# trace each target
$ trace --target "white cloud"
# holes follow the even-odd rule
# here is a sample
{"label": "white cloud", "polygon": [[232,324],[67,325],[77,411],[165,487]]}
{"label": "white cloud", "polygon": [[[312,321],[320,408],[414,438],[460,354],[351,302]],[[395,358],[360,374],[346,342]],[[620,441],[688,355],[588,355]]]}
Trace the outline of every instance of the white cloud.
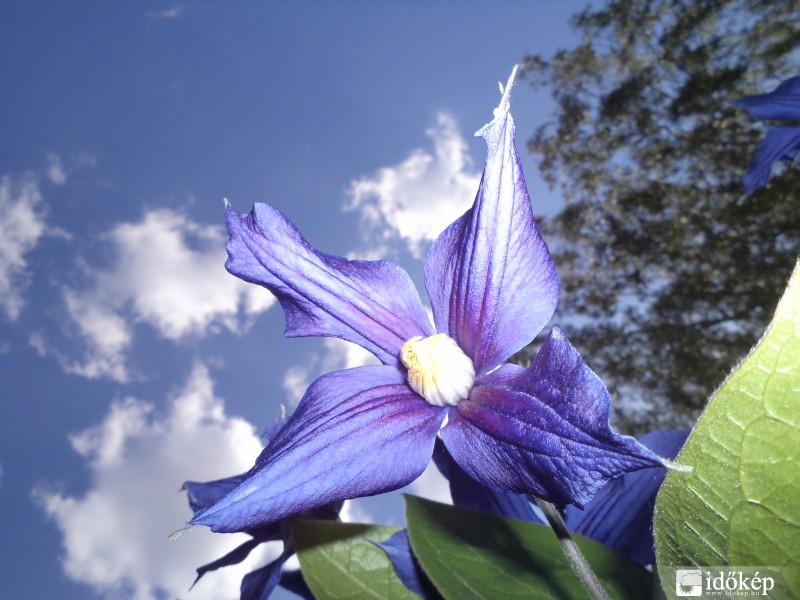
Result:
{"label": "white cloud", "polygon": [[99,287],[112,286],[121,288],[126,300],[132,302],[136,317],[153,325],[167,338],[177,339],[190,334],[204,334],[209,326],[217,321],[232,331],[240,330],[239,308],[243,307],[246,314],[252,315],[267,309],[274,301],[272,295],[257,286],[243,282],[227,273],[223,267],[225,254],[223,249],[226,237],[221,227],[198,225],[179,213],[167,210],[155,210],[146,214],[142,222],[121,224],[112,231],[111,237],[116,246],[117,260],[112,270],[104,273],[98,279]]}
{"label": "white cloud", "polygon": [[249,538],[243,535],[214,535],[204,528],[195,528],[179,539],[171,542],[167,536],[191,516],[185,493],[176,493],[183,480],[211,480],[241,472],[250,467],[262,446],[252,426],[242,419],[226,415],[222,401],[213,394],[213,383],[205,366],[196,366],[184,389],[171,400],[168,414],[157,416],[152,404],[131,397],[114,403],[103,422],[70,438],[73,447],[86,461],[91,474],[91,487],[83,496],[71,496],[38,488],[33,495],[63,534],[63,570],[70,579],[90,586],[105,597],[144,600],[166,597],[200,599],[235,597],[243,574],[265,563],[266,557],[253,555],[246,564],[207,574],[189,594],[196,568],[222,555]]}
{"label": "white cloud", "polygon": [[77,166],[82,168],[89,167],[93,167],[97,166],[98,162],[97,158],[90,154],[86,153],[81,153],[77,155],[74,162]]}
{"label": "white cloud", "polygon": [[434,154],[422,149],[416,149],[400,164],[379,169],[374,175],[353,181],[349,189],[350,200],[345,208],[359,211],[368,245],[367,254],[378,257],[385,253],[391,241],[399,239],[406,243],[410,252],[420,258],[426,243],[435,239],[442,230],[470,207],[478,188],[481,174],[475,167],[468,152],[467,142],[460,134],[455,119],[443,111],[437,115],[436,125],[425,132],[434,142]]}
{"label": "white cloud", "polygon": [[68,313],[75,323],[83,337],[89,342],[84,360],[79,362],[62,359],[62,364],[66,365],[66,370],[90,378],[108,377],[114,380],[123,382],[128,380],[128,370],[125,363],[125,352],[131,343],[132,337],[131,325],[110,307],[100,302],[86,302],[87,298],[71,290],[65,290],[64,297]]}
{"label": "white cloud", "polygon": [[452,501],[449,489],[449,483],[445,477],[440,472],[433,462],[431,462],[421,476],[416,480],[407,486],[406,491],[409,493],[439,502],[451,504]]}
{"label": "white cloud", "polygon": [[309,386],[315,379],[323,374],[333,371],[367,365],[377,365],[381,363],[373,354],[357,345],[337,338],[323,338],[323,351],[311,353],[307,356],[301,365],[296,365],[289,368],[284,376],[282,385],[287,395],[287,402],[293,407],[297,405]]}
{"label": "white cloud", "polygon": [[160,11],[150,11],[146,14],[151,18],[165,19],[169,20],[176,19],[183,13],[185,7],[182,5],[176,5]]}
{"label": "white cloud", "polygon": [[274,297],[264,289],[244,282],[228,274],[223,268],[225,257],[225,234],[221,227],[199,225],[183,214],[165,209],[148,211],[140,222],[119,224],[109,232],[113,258],[110,267],[91,270],[87,268],[90,284],[80,290],[65,288],[63,294],[67,312],[74,326],[87,343],[86,355],[78,360],[61,360],[65,370],[93,378],[105,377],[124,382],[130,377],[126,364],[126,353],[132,343],[135,323],[146,323],[157,329],[162,337],[175,341],[191,336],[205,336],[223,327],[239,334],[249,326],[253,316],[269,308],[274,302]]}
{"label": "white cloud", "polygon": [[343,504],[340,514],[341,521],[348,523],[375,523],[374,519],[360,500],[356,499],[357,500],[346,500]]}
{"label": "white cloud", "polygon": [[29,174],[15,182],[8,176],[3,176],[0,180],[0,309],[11,321],[18,318],[25,304],[23,295],[30,282],[30,277],[26,255],[34,249],[45,232],[45,217],[46,207],[35,177]]}
{"label": "white cloud", "polygon": [[48,167],[45,172],[48,179],[55,185],[64,185],[68,179],[61,158],[56,154],[51,152],[47,154]]}
{"label": "white cloud", "polygon": [[[312,367],[306,364],[302,365],[297,365],[289,367],[286,372],[283,379],[282,386],[286,394],[289,405],[293,407],[297,405],[312,381]],[[312,355],[310,362],[313,361],[316,365],[316,355]]]}

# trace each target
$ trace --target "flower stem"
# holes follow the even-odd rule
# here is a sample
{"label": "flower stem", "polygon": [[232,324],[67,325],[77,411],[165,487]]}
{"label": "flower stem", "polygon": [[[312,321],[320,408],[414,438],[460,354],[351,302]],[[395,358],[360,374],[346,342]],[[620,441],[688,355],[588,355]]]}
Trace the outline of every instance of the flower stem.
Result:
{"label": "flower stem", "polygon": [[609,600],[608,596],[575,542],[570,535],[560,513],[553,504],[536,497],[536,502],[545,515],[574,571],[582,582],[593,600]]}

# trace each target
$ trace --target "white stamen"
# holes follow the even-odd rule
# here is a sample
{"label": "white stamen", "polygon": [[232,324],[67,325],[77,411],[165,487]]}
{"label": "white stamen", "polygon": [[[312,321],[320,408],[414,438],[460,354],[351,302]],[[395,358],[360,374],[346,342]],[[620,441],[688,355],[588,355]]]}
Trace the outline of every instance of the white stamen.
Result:
{"label": "white stamen", "polygon": [[427,338],[415,337],[407,341],[401,349],[401,360],[408,370],[408,382],[411,388],[421,396],[430,404],[436,406],[453,406],[468,396],[474,382],[476,374],[471,359],[465,354],[454,340],[445,334],[437,334]]}

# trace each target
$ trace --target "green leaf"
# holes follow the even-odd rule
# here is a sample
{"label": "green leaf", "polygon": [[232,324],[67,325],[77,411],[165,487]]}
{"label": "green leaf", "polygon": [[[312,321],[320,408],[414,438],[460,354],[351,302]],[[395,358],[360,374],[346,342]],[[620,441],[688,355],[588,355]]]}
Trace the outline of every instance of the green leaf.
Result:
{"label": "green leaf", "polygon": [[773,591],[770,597],[800,596],[800,268],[798,264],[766,334],[745,360],[729,377],[713,397],[677,459],[679,463],[695,467],[691,473],[670,472],[657,498],[655,513],[655,528],[657,561],[667,594],[674,595],[669,579],[674,568],[693,565],[766,566],[781,567],[786,589]]}
{"label": "green leaf", "polygon": [[[564,600],[589,598],[587,593],[566,559],[554,534],[549,527],[480,513],[411,496],[406,496],[406,513],[409,535],[414,553],[428,576],[446,599],[553,599]],[[640,565],[608,548],[583,536],[572,535],[611,598],[637,600],[652,597],[651,576]]]}
{"label": "green leaf", "polygon": [[292,535],[305,580],[318,600],[346,600],[366,599],[389,600],[420,600],[417,596],[407,589],[397,577],[385,552],[371,542],[385,541],[400,528],[390,527],[294,519],[292,523]]}

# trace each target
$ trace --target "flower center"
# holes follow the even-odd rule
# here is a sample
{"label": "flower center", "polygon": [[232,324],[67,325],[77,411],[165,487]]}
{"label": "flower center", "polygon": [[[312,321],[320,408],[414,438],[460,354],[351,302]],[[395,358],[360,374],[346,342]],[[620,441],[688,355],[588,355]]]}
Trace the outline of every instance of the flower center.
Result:
{"label": "flower center", "polygon": [[420,395],[430,404],[436,406],[455,406],[461,399],[466,399],[473,385],[476,375],[472,361],[460,348],[454,340],[445,334],[438,334],[425,338],[413,337],[401,347],[401,360],[408,370],[408,382],[411,388]]}

